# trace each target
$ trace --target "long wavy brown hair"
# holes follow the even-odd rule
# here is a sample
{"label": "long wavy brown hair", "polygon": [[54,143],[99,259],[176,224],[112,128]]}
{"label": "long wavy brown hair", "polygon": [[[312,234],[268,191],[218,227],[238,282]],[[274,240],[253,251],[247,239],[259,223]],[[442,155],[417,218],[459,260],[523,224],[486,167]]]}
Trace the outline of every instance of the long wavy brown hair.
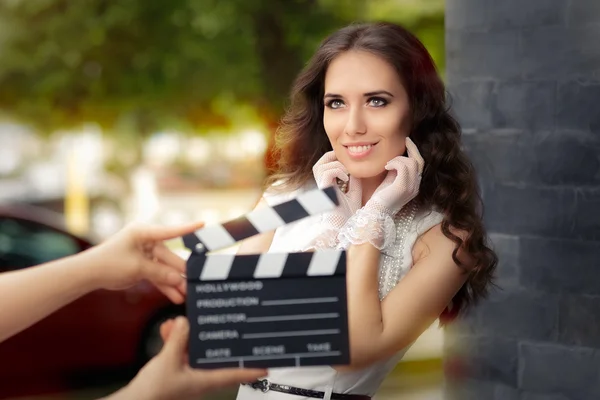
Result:
{"label": "long wavy brown hair", "polygon": [[[389,23],[375,23],[348,26],[334,33],[324,40],[314,55],[295,81],[291,96],[291,104],[283,118],[282,123],[275,137],[275,157],[277,161],[275,171],[265,182],[271,189],[274,182],[280,182],[278,190],[291,190],[301,187],[313,179],[312,167],[324,153],[332,149],[323,125],[323,100],[325,75],[330,62],[341,53],[352,50],[367,51],[384,59],[395,67],[409,95],[412,117],[412,127],[410,138],[414,141],[425,161],[425,165],[419,194],[415,200],[420,207],[435,209],[443,213],[444,217],[441,227],[443,234],[457,244],[452,259],[469,274],[468,280],[454,297],[451,308],[446,309],[439,318],[444,325],[487,294],[498,261],[495,253],[488,245],[487,235],[482,220],[483,207],[474,168],[461,148],[461,128],[451,114],[444,85],[436,70],[435,64],[425,47],[415,36],[402,27]],[[470,257],[469,266],[463,264],[457,255],[460,248]],[[460,237],[454,233],[458,231],[466,233]]]}

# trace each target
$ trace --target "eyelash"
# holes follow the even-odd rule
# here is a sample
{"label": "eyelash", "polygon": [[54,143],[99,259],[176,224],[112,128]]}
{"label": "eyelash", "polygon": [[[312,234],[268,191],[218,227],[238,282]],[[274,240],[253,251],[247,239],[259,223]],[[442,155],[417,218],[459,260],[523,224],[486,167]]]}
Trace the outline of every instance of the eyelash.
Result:
{"label": "eyelash", "polygon": [[[378,105],[372,107],[379,108],[384,107],[388,104],[387,100],[381,97],[373,97],[369,98],[367,103],[372,103],[370,102],[377,101],[382,103]],[[326,107],[333,109],[339,109],[340,107],[341,106],[335,107],[333,105],[334,102],[339,102],[343,103],[344,102],[340,99],[332,99],[326,103]]]}
{"label": "eyelash", "polygon": [[388,103],[388,102],[385,98],[379,97],[371,97],[373,98],[369,98],[369,103],[376,100],[377,101],[381,102],[381,105],[377,106],[373,106],[377,108],[381,107],[385,107]]}

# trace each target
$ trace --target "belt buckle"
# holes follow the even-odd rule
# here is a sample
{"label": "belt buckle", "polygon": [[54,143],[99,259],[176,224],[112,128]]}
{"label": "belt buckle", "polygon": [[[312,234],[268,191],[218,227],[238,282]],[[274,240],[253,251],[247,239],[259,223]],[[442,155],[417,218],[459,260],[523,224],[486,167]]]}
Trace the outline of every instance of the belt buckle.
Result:
{"label": "belt buckle", "polygon": [[268,392],[270,389],[270,383],[268,379],[259,380],[261,385],[260,390],[264,393]]}

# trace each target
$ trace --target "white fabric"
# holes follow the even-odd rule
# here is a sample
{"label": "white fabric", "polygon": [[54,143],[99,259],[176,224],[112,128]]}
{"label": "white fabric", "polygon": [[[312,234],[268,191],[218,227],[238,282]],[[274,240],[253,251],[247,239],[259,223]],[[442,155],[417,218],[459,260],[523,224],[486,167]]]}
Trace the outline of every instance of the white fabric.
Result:
{"label": "white fabric", "polygon": [[[320,367],[280,368],[270,369],[268,379],[274,383],[327,392],[332,391],[338,393],[374,396],[383,380],[402,358],[410,346],[388,359],[378,362],[365,369],[349,373],[341,373],[328,366]],[[318,226],[319,216],[307,218],[277,229],[272,243],[269,252],[282,252],[299,251],[307,246],[319,231]],[[418,237],[425,232],[442,221],[442,214],[434,211],[417,213],[405,238],[403,248],[398,250],[404,255],[400,279],[406,274],[412,265],[412,248]],[[238,392],[237,400],[301,400],[306,398],[288,394],[271,391],[264,393],[258,390],[242,385]],[[265,199],[271,206],[293,198],[298,193],[287,193],[282,195],[265,195]]]}
{"label": "white fabric", "polygon": [[361,244],[369,242],[378,249],[385,252],[389,252],[396,240],[396,226],[392,216],[387,213],[364,207],[356,212],[346,223],[340,231],[338,248],[342,249],[346,249],[352,244]]}
{"label": "white fabric", "polygon": [[[360,180],[350,176],[342,163],[338,161],[333,151],[329,151],[322,156],[312,168],[316,186],[322,189],[333,185],[336,189],[339,204],[337,208],[330,212],[322,213],[319,224],[322,231],[314,235],[314,239],[304,248],[304,251],[309,251],[317,249],[330,248],[336,247],[338,243],[338,232],[344,225],[350,216],[351,216],[361,207],[362,193]],[[345,193],[337,187],[338,181],[344,182],[346,188]]]}

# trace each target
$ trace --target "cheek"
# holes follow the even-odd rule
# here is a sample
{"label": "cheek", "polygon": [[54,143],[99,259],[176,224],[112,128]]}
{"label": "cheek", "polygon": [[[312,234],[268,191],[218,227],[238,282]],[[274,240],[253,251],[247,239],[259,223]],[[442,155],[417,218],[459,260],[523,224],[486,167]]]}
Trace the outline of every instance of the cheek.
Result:
{"label": "cheek", "polygon": [[[382,136],[385,136],[387,144],[385,150],[385,152],[389,157],[391,159],[399,155],[403,155],[405,151],[406,145],[405,141],[409,134],[409,129],[405,119],[396,119],[393,115],[389,115],[387,118],[378,120],[377,131],[381,133]],[[394,124],[389,122],[394,121]]]}
{"label": "cheek", "polygon": [[388,151],[390,155],[390,159],[404,154],[406,150],[406,139],[407,135],[403,132],[395,132],[397,133],[390,138],[390,145]]}
{"label": "cheek", "polygon": [[331,113],[325,112],[323,119],[323,125],[326,133],[333,147],[335,144],[343,130],[343,126],[340,122],[340,118],[333,115]]}

